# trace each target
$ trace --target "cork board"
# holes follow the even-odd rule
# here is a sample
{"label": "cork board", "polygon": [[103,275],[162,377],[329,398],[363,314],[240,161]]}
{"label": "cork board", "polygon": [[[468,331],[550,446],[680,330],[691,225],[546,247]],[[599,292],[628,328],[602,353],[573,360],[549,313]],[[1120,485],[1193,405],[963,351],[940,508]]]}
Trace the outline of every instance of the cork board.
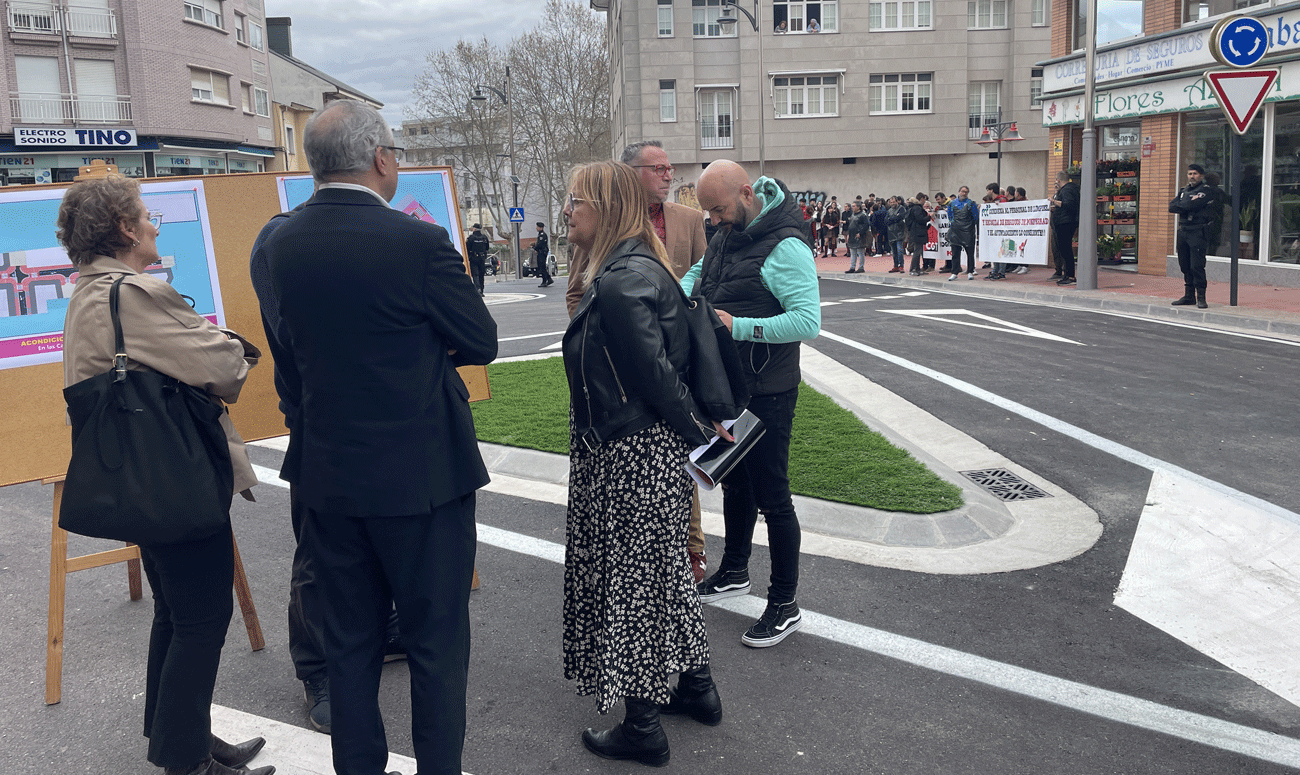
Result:
{"label": "cork board", "polygon": [[[276,179],[286,172],[202,176],[226,325],[239,332],[268,354],[252,369],[236,404],[230,406],[230,415],[246,442],[281,435],[286,432],[273,383],[273,366],[266,343],[257,301],[249,277],[249,258],[256,236],[269,219],[280,211]],[[65,422],[62,363],[47,363],[0,370],[0,393],[9,398],[9,408],[0,415],[0,486],[61,476],[66,472],[70,449],[70,431]],[[485,366],[459,368],[473,402],[491,397]],[[463,230],[457,209],[451,208],[456,222],[450,229],[452,239],[464,255]],[[70,183],[23,189],[66,189]],[[446,170],[454,190],[454,178],[447,167],[426,169]],[[167,178],[155,180],[179,181],[187,178]]]}

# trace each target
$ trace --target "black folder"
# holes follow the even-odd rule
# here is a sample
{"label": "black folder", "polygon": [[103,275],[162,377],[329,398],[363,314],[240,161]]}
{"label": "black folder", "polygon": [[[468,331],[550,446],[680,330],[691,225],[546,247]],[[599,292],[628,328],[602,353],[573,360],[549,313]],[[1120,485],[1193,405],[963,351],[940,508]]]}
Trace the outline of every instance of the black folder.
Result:
{"label": "black folder", "polygon": [[687,471],[702,489],[711,490],[738,464],[765,432],[765,428],[761,420],[747,410],[739,418],[721,423],[733,436],[735,442],[729,442],[717,436],[692,452],[686,464]]}

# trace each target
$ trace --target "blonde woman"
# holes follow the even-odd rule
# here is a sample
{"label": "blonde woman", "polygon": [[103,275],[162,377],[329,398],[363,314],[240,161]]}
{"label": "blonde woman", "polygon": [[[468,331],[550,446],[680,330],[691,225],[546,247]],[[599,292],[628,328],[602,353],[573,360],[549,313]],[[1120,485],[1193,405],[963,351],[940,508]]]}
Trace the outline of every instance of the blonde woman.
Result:
{"label": "blonde woman", "polygon": [[[566,542],[563,652],[566,679],[576,680],[579,695],[597,694],[599,712],[606,713],[621,699],[627,707],[624,722],[606,731],[585,730],[584,745],[599,756],[661,766],[669,762],[669,744],[658,719],[660,712],[685,714],[710,726],[721,722],[721,705],[710,672],[705,626],[685,548],[693,488],[683,465],[690,450],[723,430],[699,410],[683,380],[690,352],[684,300],[648,214],[648,202],[637,171],[619,162],[598,162],[574,170],[564,214],[569,240],[590,255],[582,285],[587,288],[564,335],[563,352],[571,399],[571,467]],[[677,685],[670,689],[669,675],[682,673]]]}

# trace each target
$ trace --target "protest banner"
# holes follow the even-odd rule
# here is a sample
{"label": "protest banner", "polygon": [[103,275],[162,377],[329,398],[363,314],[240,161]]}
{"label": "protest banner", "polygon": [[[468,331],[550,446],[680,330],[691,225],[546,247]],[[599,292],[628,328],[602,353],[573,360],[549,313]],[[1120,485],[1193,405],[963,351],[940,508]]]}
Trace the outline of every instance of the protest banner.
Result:
{"label": "protest banner", "polygon": [[1035,265],[1047,265],[1049,261],[1048,245],[1049,239],[1050,205],[1048,199],[1001,203],[986,203],[980,206],[978,260],[990,262]]}

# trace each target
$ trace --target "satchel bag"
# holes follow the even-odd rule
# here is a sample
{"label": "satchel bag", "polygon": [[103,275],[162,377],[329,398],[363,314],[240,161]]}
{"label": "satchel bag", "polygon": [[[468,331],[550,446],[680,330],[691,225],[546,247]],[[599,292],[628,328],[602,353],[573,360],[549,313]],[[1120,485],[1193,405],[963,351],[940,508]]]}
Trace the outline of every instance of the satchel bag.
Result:
{"label": "satchel bag", "polygon": [[109,301],[115,339],[114,367],[108,371],[63,389],[72,425],[72,451],[59,514],[59,527],[73,533],[140,544],[170,544],[197,540],[230,529],[229,511],[233,494],[233,471],[228,445],[220,420],[223,410],[206,392],[155,371],[129,370],[118,308],[119,290],[125,275],[113,282]]}

